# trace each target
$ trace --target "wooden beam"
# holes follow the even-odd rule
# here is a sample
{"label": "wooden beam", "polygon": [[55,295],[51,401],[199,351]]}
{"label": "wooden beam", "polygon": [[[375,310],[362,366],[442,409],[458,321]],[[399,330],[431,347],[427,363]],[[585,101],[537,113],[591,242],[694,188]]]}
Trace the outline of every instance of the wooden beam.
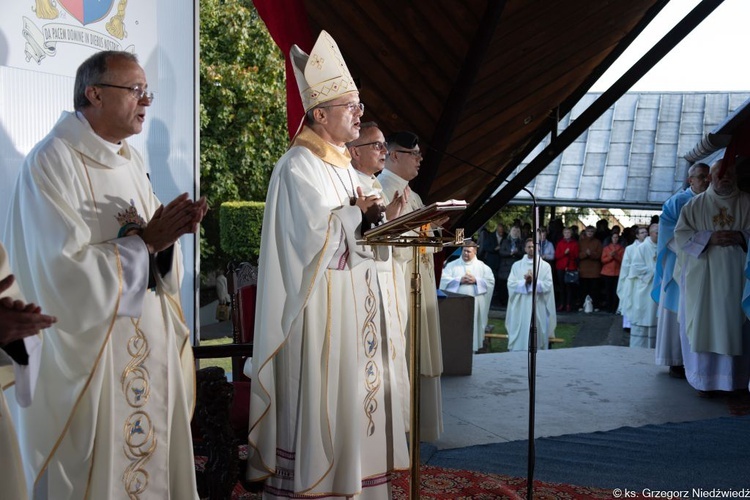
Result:
{"label": "wooden beam", "polygon": [[[643,56],[622,76],[581,114],[574,122],[553,141],[504,187],[479,208],[475,208],[472,214],[456,222],[456,227],[463,227],[467,234],[471,234],[480,228],[483,223],[490,218],[507,203],[587,129],[629,89],[711,13],[721,4],[724,0],[703,0]],[[501,174],[495,184],[499,186],[513,169],[507,167]]]}
{"label": "wooden beam", "polygon": [[429,143],[430,147],[425,148],[425,158],[420,168],[420,175],[411,183],[413,191],[423,194],[424,199],[429,199],[429,192],[443,157],[442,151],[450,141],[460,119],[474,83],[490,46],[493,36],[502,16],[507,0],[495,1],[487,2],[487,7],[477,31],[476,35],[471,44],[461,69],[448,97]]}

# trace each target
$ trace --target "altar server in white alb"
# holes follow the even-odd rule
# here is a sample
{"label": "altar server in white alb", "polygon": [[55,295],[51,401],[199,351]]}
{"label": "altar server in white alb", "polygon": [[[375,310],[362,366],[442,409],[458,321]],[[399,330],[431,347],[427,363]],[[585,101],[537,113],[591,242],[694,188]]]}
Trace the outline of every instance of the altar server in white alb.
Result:
{"label": "altar server in white alb", "polygon": [[98,52],[77,69],[74,92],[75,113],[64,112],[54,128],[28,155],[16,184],[5,238],[13,269],[26,297],[59,319],[57,323],[45,331],[37,387],[30,407],[18,409],[19,438],[29,490],[37,498],[137,498],[184,499],[197,498],[190,424],[195,392],[195,371],[188,330],[180,304],[180,285],[183,272],[179,236],[195,232],[207,209],[204,199],[194,202],[184,193],[164,207],[155,196],[140,155],[125,139],[142,131],[146,112],[154,97],[135,55],[125,52]]}
{"label": "altar server in white alb", "polygon": [[710,171],[710,185],[706,191],[694,197],[682,209],[674,234],[678,249],[678,261],[680,284],[680,303],[678,315],[681,325],[684,367],[687,381],[704,396],[714,395],[714,391],[730,391],[747,388],[750,377],[750,324],[742,308],[743,290],[748,281],[744,273],[746,261],[747,243],[750,232],[750,194],[738,190],[735,163],[722,167],[721,160],[712,165]]}
{"label": "altar server in white alb", "polygon": [[632,299],[633,281],[630,275],[630,267],[638,247],[645,239],[648,234],[647,228],[640,226],[636,226],[636,238],[631,244],[627,246],[624,253],[616,292],[619,299],[619,310],[623,317],[623,329],[631,329],[631,324],[630,317],[631,313]]}
{"label": "altar server in white alb", "polygon": [[305,111],[304,126],[274,168],[268,190],[261,240],[255,332],[250,413],[248,478],[264,481],[264,498],[390,498],[391,472],[409,467],[400,388],[390,349],[391,332],[372,248],[359,244],[364,226],[379,221],[384,201],[375,194],[365,196],[345,144],[358,138],[364,109],[352,77],[333,38],[323,30],[309,55],[293,45],[290,56]]}
{"label": "altar server in white alb", "polygon": [[490,268],[476,257],[477,249],[477,244],[472,241],[463,247],[460,259],[454,260],[446,265],[441,275],[440,289],[456,293],[474,296],[474,321],[473,350],[477,351],[484,346],[485,331],[488,321],[488,315],[495,284],[494,274]]}
{"label": "altar server in white alb", "polygon": [[523,258],[513,264],[508,281],[509,300],[505,323],[508,334],[508,351],[519,351],[528,350],[532,311],[533,265],[535,260],[538,268],[536,294],[536,341],[538,349],[548,349],[548,339],[554,336],[557,321],[551,267],[538,255],[534,257],[534,243],[532,239],[527,239],[524,247],[526,254]]}
{"label": "altar server in white alb", "polygon": [[637,347],[654,348],[656,340],[657,304],[651,296],[656,265],[658,230],[658,224],[651,224],[648,230],[650,235],[637,247],[629,268],[629,276],[631,280],[631,304],[629,310],[629,317],[631,325],[629,347]]}
{"label": "altar server in white alb", "polygon": [[[422,247],[419,250],[419,264],[421,283],[421,323],[420,340],[421,344],[420,387],[420,440],[425,441],[437,441],[443,430],[442,409],[441,376],[443,369],[439,314],[437,300],[437,285],[434,267],[434,248]],[[409,193],[403,214],[425,207],[418,193],[409,190],[409,182],[418,175],[422,159],[418,136],[412,132],[400,131],[387,136],[388,149],[389,153],[386,159],[385,168],[378,177],[386,199],[391,200],[400,193]],[[395,247],[392,254],[395,260],[396,282],[401,317],[409,318],[411,299],[411,284],[413,269],[413,248]],[[407,339],[410,339],[410,326],[407,321],[406,330]]]}
{"label": "altar server in white alb", "polygon": [[28,406],[33,398],[33,394],[38,374],[42,340],[39,331],[55,323],[56,318],[41,313],[41,308],[34,304],[27,304],[9,268],[7,253],[0,243],[0,483],[3,497],[24,500],[28,497],[27,489],[17,437],[11,414],[5,402],[4,391],[13,386],[17,403],[22,406]]}

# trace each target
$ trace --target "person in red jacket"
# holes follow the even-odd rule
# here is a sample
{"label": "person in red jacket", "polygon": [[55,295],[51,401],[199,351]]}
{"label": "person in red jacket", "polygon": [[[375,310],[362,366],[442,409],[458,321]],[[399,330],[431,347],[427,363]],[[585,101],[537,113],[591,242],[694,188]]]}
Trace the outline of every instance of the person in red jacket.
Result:
{"label": "person in red jacket", "polygon": [[604,247],[601,257],[602,266],[601,272],[604,288],[604,296],[605,302],[604,306],[608,312],[615,313],[619,304],[619,300],[616,291],[619,278],[621,265],[624,254],[625,248],[619,244],[619,233],[612,232],[611,237],[611,243]]}
{"label": "person in red jacket", "polygon": [[577,290],[577,284],[569,283],[565,283],[565,272],[578,270],[579,247],[578,242],[572,239],[572,230],[566,227],[563,231],[563,239],[557,243],[555,251],[555,267],[558,280],[562,288],[562,292],[557,310],[560,311],[564,310],[569,312],[572,308],[572,304]]}

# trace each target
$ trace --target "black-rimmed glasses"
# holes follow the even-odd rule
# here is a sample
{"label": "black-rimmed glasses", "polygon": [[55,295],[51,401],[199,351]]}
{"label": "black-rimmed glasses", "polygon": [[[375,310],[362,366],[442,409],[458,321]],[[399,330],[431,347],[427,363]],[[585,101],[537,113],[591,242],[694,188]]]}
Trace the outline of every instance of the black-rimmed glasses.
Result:
{"label": "black-rimmed glasses", "polygon": [[363,113],[365,108],[364,103],[360,102],[349,102],[351,103],[340,104],[336,104],[324,106],[318,106],[319,108],[342,107],[346,107],[351,113],[355,113],[358,110]]}
{"label": "black-rimmed glasses", "polygon": [[137,85],[130,87],[111,84],[103,83],[98,83],[93,85],[95,86],[106,87],[122,89],[130,91],[133,96],[139,101],[146,99],[151,103],[154,100],[155,96],[154,92],[148,91],[147,89],[143,89],[141,86]]}
{"label": "black-rimmed glasses", "polygon": [[375,142],[371,142],[355,145],[352,147],[361,147],[365,146],[372,145],[375,150],[379,152],[388,150],[387,149],[387,145],[388,146],[387,142],[377,141],[373,141]]}
{"label": "black-rimmed glasses", "polygon": [[395,152],[409,154],[413,156],[417,159],[422,159],[423,157],[422,153],[419,151],[398,150],[393,151]]}

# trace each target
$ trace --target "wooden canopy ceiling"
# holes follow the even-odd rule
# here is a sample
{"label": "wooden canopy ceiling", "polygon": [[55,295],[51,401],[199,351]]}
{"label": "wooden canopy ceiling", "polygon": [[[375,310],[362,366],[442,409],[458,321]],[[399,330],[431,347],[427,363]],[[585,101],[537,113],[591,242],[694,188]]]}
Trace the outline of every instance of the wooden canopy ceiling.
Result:
{"label": "wooden canopy ceiling", "polygon": [[[419,135],[425,157],[419,175],[411,184],[426,202],[465,198],[475,209],[483,205],[538,142],[556,127],[557,119],[567,112],[664,6],[669,0],[386,0],[372,1],[330,0],[304,0],[313,33],[325,28],[336,40],[361,91],[361,99],[366,105],[364,121],[376,120],[385,134],[399,130],[411,130]],[[471,232],[485,221],[463,222]]]}

